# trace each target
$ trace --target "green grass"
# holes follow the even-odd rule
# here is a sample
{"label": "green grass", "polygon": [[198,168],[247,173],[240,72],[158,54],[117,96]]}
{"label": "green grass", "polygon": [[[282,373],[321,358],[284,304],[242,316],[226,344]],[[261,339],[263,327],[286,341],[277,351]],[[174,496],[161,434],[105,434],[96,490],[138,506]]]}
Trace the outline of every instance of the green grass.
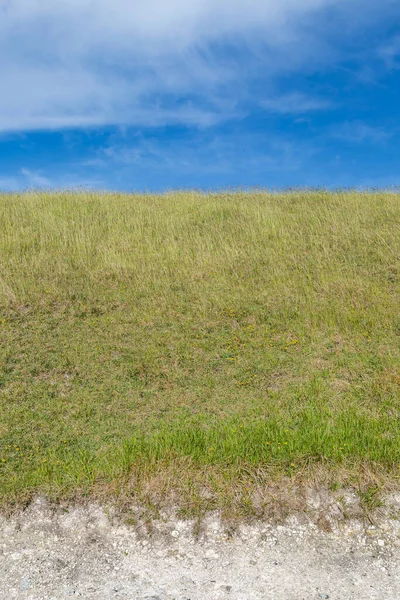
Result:
{"label": "green grass", "polygon": [[248,490],[257,485],[309,477],[320,468],[334,479],[339,472],[357,481],[363,472],[397,478],[400,455],[400,199],[397,193],[318,192],[271,194],[264,192],[206,194],[183,192],[160,196],[86,193],[29,193],[0,196],[0,503],[23,502],[39,491],[58,498],[85,494],[122,495],[170,494],[185,487],[187,503],[211,489],[214,504],[234,502],[235,489]]}

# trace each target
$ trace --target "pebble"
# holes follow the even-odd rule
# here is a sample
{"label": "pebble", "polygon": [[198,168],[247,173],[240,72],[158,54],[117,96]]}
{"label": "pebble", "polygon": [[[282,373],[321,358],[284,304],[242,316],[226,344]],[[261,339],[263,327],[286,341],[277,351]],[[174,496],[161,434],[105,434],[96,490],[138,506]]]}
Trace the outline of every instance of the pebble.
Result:
{"label": "pebble", "polygon": [[21,588],[24,592],[25,591],[30,588],[31,584],[28,578],[23,578],[21,582]]}

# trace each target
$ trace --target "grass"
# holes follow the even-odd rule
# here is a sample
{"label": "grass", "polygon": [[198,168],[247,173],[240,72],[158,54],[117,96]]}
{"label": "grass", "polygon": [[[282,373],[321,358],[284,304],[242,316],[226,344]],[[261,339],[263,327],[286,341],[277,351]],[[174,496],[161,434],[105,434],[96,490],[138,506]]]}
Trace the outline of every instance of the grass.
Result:
{"label": "grass", "polygon": [[400,195],[392,192],[357,193],[316,191],[275,194],[264,192],[204,194],[192,192],[169,193],[162,196],[55,192],[0,195],[0,504],[23,503],[39,492],[58,498],[92,495],[132,498],[180,497],[184,506],[255,507],[254,494],[268,486],[311,480],[318,472],[333,486],[336,479],[356,482],[368,491],[400,475]]}

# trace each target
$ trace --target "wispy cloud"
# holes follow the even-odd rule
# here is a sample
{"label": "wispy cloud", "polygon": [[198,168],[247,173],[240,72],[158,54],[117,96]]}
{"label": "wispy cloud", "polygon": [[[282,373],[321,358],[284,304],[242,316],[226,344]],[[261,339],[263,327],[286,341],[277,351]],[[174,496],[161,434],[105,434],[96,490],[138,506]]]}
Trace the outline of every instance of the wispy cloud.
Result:
{"label": "wispy cloud", "polygon": [[[250,81],[263,75],[265,107],[276,112],[300,112],[321,109],[323,101],[294,95],[283,97],[280,111],[279,100],[273,94],[272,78],[285,73],[314,68],[337,57],[338,50],[329,45],[330,27],[320,36],[320,28],[327,10],[339,15],[356,14],[362,4],[364,18],[374,3],[370,0],[234,0],[112,0],[66,0],[60,3],[49,0],[14,0],[5,4],[0,16],[0,68],[2,76],[2,92],[0,96],[0,131],[10,131],[101,126],[107,124],[157,126],[176,124],[205,127],[243,115],[253,101]],[[355,19],[349,19],[347,30],[357,27]],[[223,45],[232,48],[230,53],[223,52]],[[243,78],[247,80],[247,87],[242,85]]]}
{"label": "wispy cloud", "polygon": [[260,102],[261,107],[270,112],[280,114],[300,114],[309,112],[329,109],[333,107],[333,103],[331,101],[321,98],[315,97],[298,92],[293,92],[288,94],[284,94],[280,96],[267,99]]}
{"label": "wispy cloud", "polygon": [[33,170],[26,168],[21,168],[20,172],[24,176],[27,186],[38,187],[51,187],[52,185],[51,180],[44,176],[38,171]]}
{"label": "wispy cloud", "polygon": [[380,59],[384,62],[386,68],[390,70],[396,68],[400,68],[400,35],[395,35],[386,41],[378,47],[377,54]]}
{"label": "wispy cloud", "polygon": [[182,179],[189,178],[220,175],[228,181],[238,174],[260,174],[298,171],[314,151],[307,142],[299,142],[281,134],[265,136],[261,131],[257,134],[241,130],[236,132],[227,139],[206,130],[201,134],[187,134],[176,139],[162,139],[141,137],[126,139],[122,136],[114,135],[107,145],[97,150],[96,154],[83,162],[83,166],[99,172],[103,170],[115,173],[124,173],[123,179],[127,180],[127,172],[132,176],[138,173],[152,173],[155,180],[164,179],[164,173],[178,173]]}
{"label": "wispy cloud", "polygon": [[347,122],[336,125],[330,129],[330,135],[334,138],[357,144],[367,142],[378,144],[382,144],[389,140],[394,135],[394,131],[389,131],[383,127],[372,125],[359,121],[354,121],[352,122]]}
{"label": "wispy cloud", "polygon": [[69,171],[53,176],[50,178],[43,175],[42,171],[27,168],[23,167],[13,174],[9,176],[0,176],[0,191],[19,191],[34,188],[71,189],[81,188],[98,189],[103,189],[107,188],[100,174],[93,176],[84,176],[82,173],[74,172],[73,166],[69,165]]}
{"label": "wispy cloud", "polygon": [[37,171],[26,168],[22,168],[16,173],[9,176],[0,176],[0,191],[16,191],[29,188],[45,188],[52,187],[52,181]]}
{"label": "wispy cloud", "polygon": [[8,176],[0,176],[0,192],[5,191],[15,191],[19,189],[20,189],[21,185],[20,181],[18,177]]}

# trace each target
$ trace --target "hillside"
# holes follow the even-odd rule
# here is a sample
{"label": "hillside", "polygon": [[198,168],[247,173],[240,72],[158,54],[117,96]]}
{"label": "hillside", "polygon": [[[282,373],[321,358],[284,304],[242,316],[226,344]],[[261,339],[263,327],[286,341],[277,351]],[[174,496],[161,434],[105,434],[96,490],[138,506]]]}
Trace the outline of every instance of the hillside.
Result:
{"label": "hillside", "polygon": [[137,498],[150,504],[167,497],[178,499],[187,513],[212,507],[244,513],[263,509],[262,488],[274,485],[276,490],[312,480],[332,486],[353,485],[363,490],[366,498],[382,485],[395,486],[400,472],[400,195],[392,192],[346,192],[306,191],[275,194],[264,192],[209,193],[177,192],[157,196],[86,192],[26,193],[0,196],[0,496],[2,505],[21,504],[40,491],[55,499],[75,497]]}

